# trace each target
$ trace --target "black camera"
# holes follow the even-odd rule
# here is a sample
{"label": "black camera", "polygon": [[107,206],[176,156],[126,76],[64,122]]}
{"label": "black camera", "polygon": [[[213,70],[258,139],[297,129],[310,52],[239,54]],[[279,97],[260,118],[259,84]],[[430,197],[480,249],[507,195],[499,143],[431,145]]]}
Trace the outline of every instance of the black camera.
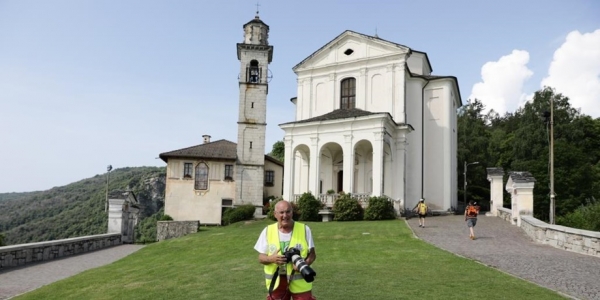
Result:
{"label": "black camera", "polygon": [[314,277],[316,276],[316,272],[307,264],[300,254],[300,250],[294,247],[287,249],[284,254],[286,258],[287,262],[292,262],[300,273],[307,282],[311,282],[314,281]]}

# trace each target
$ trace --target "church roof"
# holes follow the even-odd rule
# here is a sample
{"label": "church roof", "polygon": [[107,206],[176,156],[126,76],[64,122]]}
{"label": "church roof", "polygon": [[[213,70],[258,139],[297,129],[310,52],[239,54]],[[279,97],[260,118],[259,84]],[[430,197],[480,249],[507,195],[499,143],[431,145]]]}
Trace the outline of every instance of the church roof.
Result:
{"label": "church roof", "polygon": [[306,123],[322,121],[334,120],[338,120],[350,118],[354,118],[373,115],[388,115],[391,119],[391,115],[389,113],[381,112],[371,112],[355,108],[351,109],[337,109],[333,111],[323,115],[311,118],[298,121],[284,123],[279,125],[293,124]]}
{"label": "church roof", "polygon": [[[183,158],[196,159],[219,160],[237,160],[237,144],[233,142],[223,139],[216,141],[193,146],[177,150],[162,153],[158,156],[165,162],[168,162],[168,158]],[[283,163],[277,159],[268,155],[265,155],[265,159],[279,165],[283,166]]]}
{"label": "church roof", "polygon": [[158,156],[164,161],[167,162],[168,158],[190,158],[199,159],[197,158],[207,159],[236,160],[237,156],[237,144],[233,142],[223,139],[215,141],[167,152],[162,153]]}
{"label": "church roof", "polygon": [[[458,98],[460,106],[462,106],[462,99],[460,91],[460,88],[458,84],[458,79],[454,76],[449,76],[429,75],[422,75],[410,72],[409,71],[410,76],[416,78],[421,78],[429,81],[441,79],[448,79],[452,80],[455,84],[457,89]],[[408,65],[407,68],[408,70]]]}
{"label": "church roof", "polygon": [[269,26],[261,20],[260,19],[258,15],[256,15],[255,18],[243,25],[243,29],[244,28],[248,25],[252,23],[258,23],[263,25],[266,26],[267,29],[269,29]]}
{"label": "church roof", "polygon": [[383,39],[378,36],[372,36],[360,33],[350,30],[346,30],[323,46],[304,59],[299,63],[292,68],[294,70],[305,62],[333,44],[346,35],[357,35],[368,39],[380,41],[394,46],[400,48],[404,48],[411,52],[417,52],[425,55],[428,65],[431,70],[431,64],[427,55],[425,52],[419,51],[414,50],[407,46],[393,42]]}

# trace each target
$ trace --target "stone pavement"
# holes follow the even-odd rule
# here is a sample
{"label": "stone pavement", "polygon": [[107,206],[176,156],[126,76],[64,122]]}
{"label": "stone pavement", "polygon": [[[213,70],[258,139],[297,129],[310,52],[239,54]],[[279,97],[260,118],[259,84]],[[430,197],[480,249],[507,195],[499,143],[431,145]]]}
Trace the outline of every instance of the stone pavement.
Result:
{"label": "stone pavement", "polygon": [[462,215],[426,217],[425,229],[418,226],[418,218],[411,218],[407,222],[417,236],[423,240],[438,247],[462,256],[466,257],[545,287],[578,299],[600,299],[600,258],[566,251],[549,246],[536,243],[524,233],[522,229],[499,218],[490,216],[479,216],[475,231],[476,240],[469,240],[469,232]]}
{"label": "stone pavement", "polygon": [[138,250],[144,246],[140,245],[133,245],[127,244],[99,250],[79,255],[67,257],[42,263],[32,264],[17,268],[11,268],[0,272],[0,299],[8,299],[26,292],[54,282],[77,274],[86,270],[109,264],[122,258]]}

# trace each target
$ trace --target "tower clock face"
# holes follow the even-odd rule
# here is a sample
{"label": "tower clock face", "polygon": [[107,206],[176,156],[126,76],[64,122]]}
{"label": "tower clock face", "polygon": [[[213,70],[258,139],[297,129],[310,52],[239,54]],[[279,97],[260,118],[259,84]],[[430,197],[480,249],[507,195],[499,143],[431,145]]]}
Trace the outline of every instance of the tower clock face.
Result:
{"label": "tower clock face", "polygon": [[270,82],[273,77],[272,71],[269,69],[267,69],[267,82]]}

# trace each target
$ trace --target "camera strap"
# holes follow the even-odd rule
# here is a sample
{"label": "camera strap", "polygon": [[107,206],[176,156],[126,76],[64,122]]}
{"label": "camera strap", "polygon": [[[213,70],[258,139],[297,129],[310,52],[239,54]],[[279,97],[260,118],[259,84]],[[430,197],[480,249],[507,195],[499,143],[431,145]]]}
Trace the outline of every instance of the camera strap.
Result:
{"label": "camera strap", "polygon": [[[275,271],[272,278],[269,289],[269,295],[271,299],[273,299],[272,294],[272,293],[274,289],[275,283],[278,277],[281,280],[279,273],[279,270],[280,266],[278,266]],[[286,291],[286,295],[289,290],[289,286],[288,284],[288,288]],[[295,270],[292,270],[292,275],[294,274]],[[287,276],[286,279],[287,281]],[[289,279],[288,282],[289,284]],[[285,298],[285,293],[284,296]]]}

